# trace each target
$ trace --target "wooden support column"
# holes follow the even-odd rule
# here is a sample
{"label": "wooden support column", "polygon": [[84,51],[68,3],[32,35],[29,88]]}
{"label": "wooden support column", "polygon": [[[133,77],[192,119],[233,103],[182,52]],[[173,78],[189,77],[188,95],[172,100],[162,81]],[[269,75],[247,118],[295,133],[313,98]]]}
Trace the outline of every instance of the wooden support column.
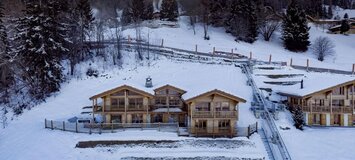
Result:
{"label": "wooden support column", "polygon": [[127,123],[127,110],[129,102],[128,99],[127,90],[124,90],[125,100],[125,110],[124,111],[125,123]]}
{"label": "wooden support column", "polygon": [[333,109],[332,102],[332,91],[330,91],[329,95],[330,93],[330,113],[331,115],[329,116],[332,116],[332,107]]}

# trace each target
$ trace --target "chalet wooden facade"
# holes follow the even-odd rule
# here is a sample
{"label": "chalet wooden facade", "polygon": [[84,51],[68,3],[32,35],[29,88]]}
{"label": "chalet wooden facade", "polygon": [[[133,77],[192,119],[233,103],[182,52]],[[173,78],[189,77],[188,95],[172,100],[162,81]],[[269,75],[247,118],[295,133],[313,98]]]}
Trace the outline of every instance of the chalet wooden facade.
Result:
{"label": "chalet wooden facade", "polygon": [[243,99],[219,90],[213,90],[189,99],[185,101],[188,105],[188,110],[190,121],[190,133],[195,135],[210,136],[219,136],[228,135],[232,136],[235,135],[236,130],[235,126],[238,119],[238,103],[243,102],[243,103],[247,102]]}
{"label": "chalet wooden facade", "polygon": [[236,122],[238,119],[238,103],[247,101],[243,99],[219,90],[213,90],[185,100],[181,97],[187,92],[185,90],[169,85],[162,86],[153,90],[154,94],[149,93],[145,91],[126,85],[125,85],[103,92],[89,98],[93,103],[93,115],[101,115],[104,123],[179,123],[179,126],[184,126],[189,128],[190,134],[198,136],[234,136],[236,132]]}
{"label": "chalet wooden facade", "polygon": [[294,95],[286,93],[281,93],[281,95],[287,96],[288,104],[289,107],[297,107],[301,108],[304,113],[305,122],[307,125],[322,126],[354,126],[355,122],[355,117],[354,113],[355,105],[355,80],[353,80],[327,88],[311,93],[301,96]]}

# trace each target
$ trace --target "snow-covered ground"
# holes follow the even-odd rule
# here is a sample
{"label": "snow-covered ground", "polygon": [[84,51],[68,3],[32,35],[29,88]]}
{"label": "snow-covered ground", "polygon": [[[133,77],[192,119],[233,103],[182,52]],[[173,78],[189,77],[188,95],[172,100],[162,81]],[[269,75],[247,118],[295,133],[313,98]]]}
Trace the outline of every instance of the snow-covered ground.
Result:
{"label": "snow-covered ground", "polygon": [[[224,28],[209,27],[209,35],[211,39],[207,41],[203,39],[203,26],[200,24],[196,24],[196,35],[194,35],[191,25],[189,25],[187,17],[180,17],[178,28],[173,28],[165,27],[153,29],[145,27],[141,27],[142,38],[147,41],[149,32],[149,42],[153,44],[160,45],[163,38],[164,40],[164,46],[172,47],[194,51],[195,49],[195,45],[198,45],[198,50],[202,52],[212,52],[214,46],[217,51],[222,51],[229,52],[233,49],[235,53],[239,53],[248,56],[252,51],[253,55],[253,58],[260,60],[268,61],[271,53],[272,57],[272,61],[283,61],[289,63],[291,58],[293,59],[293,64],[305,66],[308,58],[310,61],[310,67],[316,67],[338,69],[352,71],[352,66],[355,62],[355,57],[353,53],[355,52],[355,35],[328,34],[326,29],[310,24],[310,41],[313,42],[318,36],[328,36],[335,45],[335,55],[326,58],[324,62],[318,61],[315,55],[311,54],[311,49],[304,53],[295,53],[284,49],[282,40],[280,39],[281,35],[280,32],[276,32],[269,43],[265,41],[259,36],[258,40],[252,44],[234,41],[235,38],[231,35],[226,33]],[[123,36],[128,37],[135,38],[136,32],[134,28],[123,30]],[[115,34],[114,29],[107,29],[105,33],[105,39],[115,39]]]}
{"label": "snow-covered ground", "polygon": [[[279,120],[275,121],[276,125],[279,129],[281,135],[293,159],[317,159],[332,160],[336,159],[349,160],[354,159],[355,153],[350,151],[355,144],[355,140],[353,136],[355,133],[355,128],[313,128],[305,127],[305,131],[300,131],[293,126],[293,121],[289,112],[279,112]],[[300,95],[304,95],[318,90],[327,88],[332,85],[345,82],[351,80],[355,80],[355,76],[349,76],[326,73],[319,73],[302,71],[290,68],[291,67],[283,67],[268,65],[260,65],[254,67],[254,78],[259,88],[265,88],[272,89],[273,93],[271,94],[265,92],[263,93],[273,101],[281,101],[283,98],[274,93],[279,91]],[[264,82],[299,82],[292,85],[270,84]],[[300,82],[303,78],[304,82],[304,89],[300,89]],[[283,130],[280,128],[286,128],[287,126],[291,130]]]}
{"label": "snow-covered ground", "polygon": [[[126,83],[133,84],[144,85],[146,77],[151,76],[153,79],[153,85],[158,86],[171,83],[185,87],[193,93],[194,87],[187,82],[200,82],[199,87],[220,87],[247,100],[249,102],[239,106],[240,117],[239,126],[246,126],[257,121],[249,110],[252,94],[250,88],[246,84],[246,77],[241,73],[241,69],[234,66],[203,64],[184,62],[174,62],[162,58],[153,62],[149,67],[145,65],[135,64],[127,58],[123,65],[123,69],[118,69],[118,67],[103,67],[102,61],[95,59],[99,62],[90,64],[99,70],[100,74],[98,78],[85,77],[74,79],[63,85],[61,92],[47,99],[46,103],[44,103],[24,112],[21,116],[17,117],[4,129],[0,129],[0,151],[1,159],[8,160],[29,159],[117,159],[128,156],[147,157],[164,157],[168,156],[177,157],[190,157],[209,156],[216,157],[220,156],[244,158],[262,158],[267,156],[264,146],[259,135],[255,134],[249,139],[241,137],[230,139],[247,143],[251,145],[242,145],[236,148],[200,147],[183,146],[179,148],[146,148],[141,146],[131,147],[120,147],[116,146],[99,148],[83,149],[74,148],[78,141],[101,140],[175,140],[196,139],[191,137],[178,137],[176,133],[152,131],[127,131],[115,133],[97,134],[91,134],[73,133],[55,130],[44,129],[44,119],[59,120],[64,120],[81,114],[83,106],[90,105],[89,97],[94,95],[102,91],[110,89]],[[84,73],[89,63],[83,63],[78,66]],[[124,57],[133,57],[131,52]],[[198,92],[202,89],[195,88]]]}

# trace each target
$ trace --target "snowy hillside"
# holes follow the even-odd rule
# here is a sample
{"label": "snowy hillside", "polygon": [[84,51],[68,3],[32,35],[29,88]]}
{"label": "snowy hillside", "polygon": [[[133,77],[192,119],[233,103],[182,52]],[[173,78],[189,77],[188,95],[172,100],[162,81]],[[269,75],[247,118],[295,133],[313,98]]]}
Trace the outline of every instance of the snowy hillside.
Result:
{"label": "snowy hillside", "polygon": [[[272,57],[272,61],[283,61],[289,63],[291,58],[293,59],[293,64],[305,66],[308,58],[310,61],[310,66],[315,67],[338,69],[352,71],[352,66],[355,62],[355,56],[353,51],[355,51],[355,35],[352,34],[347,36],[336,34],[328,34],[326,29],[310,24],[310,41],[313,42],[318,36],[325,36],[330,38],[335,45],[335,55],[326,58],[324,62],[318,61],[315,55],[312,54],[310,50],[304,53],[299,53],[291,52],[285,49],[284,49],[282,40],[280,38],[280,32],[277,32],[272,38],[270,42],[264,41],[260,35],[258,40],[252,44],[246,43],[241,41],[239,42],[234,41],[234,37],[232,35],[225,33],[225,29],[210,27],[209,30],[210,40],[203,40],[203,28],[202,24],[196,24],[196,35],[193,34],[192,28],[188,23],[188,17],[180,17],[179,24],[179,28],[171,28],[165,27],[153,29],[145,27],[141,29],[143,39],[148,41],[148,32],[149,34],[149,42],[153,44],[160,45],[163,38],[164,40],[164,46],[179,48],[194,51],[197,44],[198,51],[212,53],[214,46],[217,51],[231,52],[232,48],[234,53],[238,53],[249,56],[251,51],[253,53],[253,57],[259,60],[268,61],[271,53]],[[104,37],[108,40],[112,40],[115,38],[114,29],[107,29]],[[123,37],[128,37],[135,38],[135,29],[126,29],[123,33]]]}
{"label": "snowy hillside", "polygon": [[[44,103],[24,113],[11,122],[9,126],[0,132],[0,152],[2,159],[6,160],[17,159],[27,159],[29,156],[32,159],[40,159],[45,156],[48,159],[107,159],[128,157],[132,156],[141,157],[201,157],[205,156],[218,157],[218,156],[244,158],[262,158],[267,157],[264,147],[258,134],[253,135],[250,139],[244,138],[234,138],[225,140],[237,143],[245,143],[251,145],[242,145],[235,148],[197,147],[182,146],[178,148],[171,149],[167,148],[148,148],[136,146],[132,148],[110,147],[87,149],[82,149],[74,148],[78,141],[101,140],[192,140],[195,138],[183,137],[178,137],[175,133],[152,131],[128,131],[113,133],[94,134],[65,132],[56,130],[44,129],[44,119],[59,120],[66,120],[74,116],[85,117],[85,115],[79,114],[83,111],[82,107],[92,104],[88,97],[95,95],[101,91],[110,89],[125,84],[138,85],[144,85],[145,79],[150,75],[153,79],[153,86],[158,86],[170,83],[185,87],[190,90],[199,90],[202,88],[194,88],[194,85],[190,85],[189,81],[200,83],[199,86],[208,87],[222,87],[222,89],[245,98],[249,102],[240,105],[240,121],[238,121],[238,126],[246,126],[257,121],[249,109],[252,98],[251,89],[245,84],[246,79],[239,68],[232,66],[191,63],[187,62],[174,62],[164,58],[154,61],[150,67],[133,64],[134,58],[133,53],[127,53],[123,69],[104,69],[100,63],[94,63],[102,76],[96,78],[84,77],[80,79],[73,79],[64,85],[60,93],[50,98]],[[13,150],[21,150],[21,154],[13,154]],[[81,66],[85,68],[88,64],[84,62]],[[189,153],[185,154],[188,149]]]}

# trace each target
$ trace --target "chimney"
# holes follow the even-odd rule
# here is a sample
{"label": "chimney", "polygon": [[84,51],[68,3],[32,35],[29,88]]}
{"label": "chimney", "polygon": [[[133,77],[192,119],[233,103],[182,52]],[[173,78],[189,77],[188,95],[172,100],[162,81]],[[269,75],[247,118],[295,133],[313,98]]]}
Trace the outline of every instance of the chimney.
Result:
{"label": "chimney", "polygon": [[301,81],[301,89],[303,89],[304,88],[303,83],[303,78]]}
{"label": "chimney", "polygon": [[147,78],[146,79],[145,87],[149,88],[153,87],[152,80],[152,78],[150,76]]}

